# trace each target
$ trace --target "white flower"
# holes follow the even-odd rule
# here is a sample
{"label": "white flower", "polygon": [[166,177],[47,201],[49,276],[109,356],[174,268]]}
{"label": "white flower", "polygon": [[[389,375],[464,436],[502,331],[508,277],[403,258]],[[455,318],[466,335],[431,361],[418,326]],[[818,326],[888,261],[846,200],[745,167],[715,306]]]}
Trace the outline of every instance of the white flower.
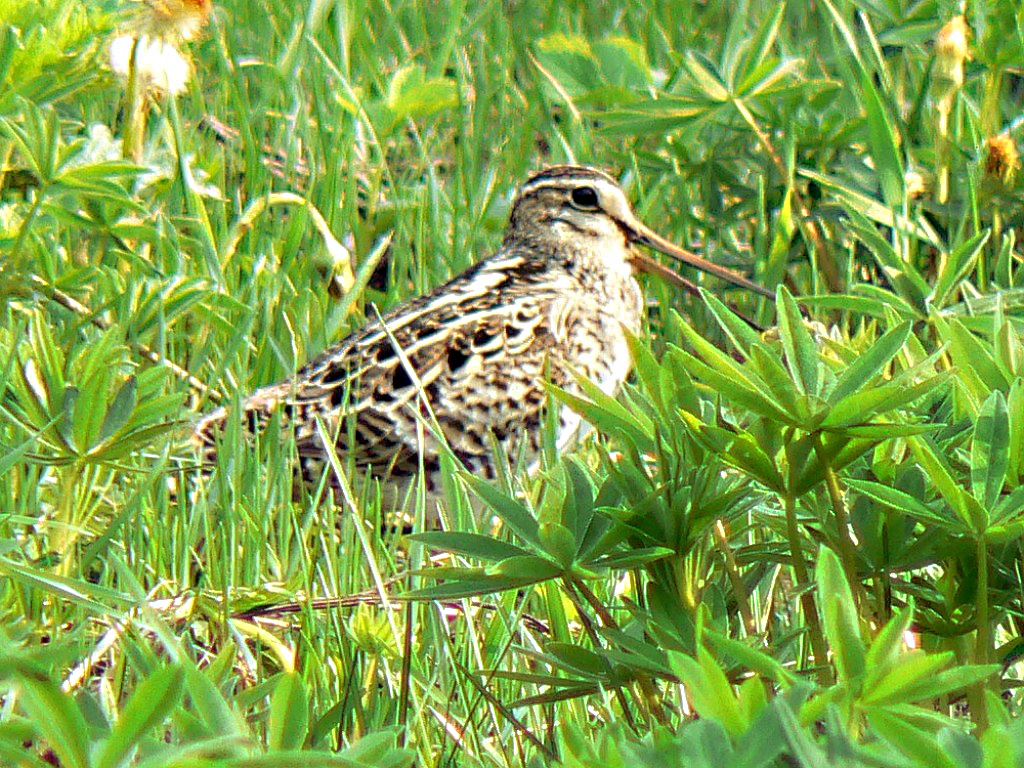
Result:
{"label": "white flower", "polygon": [[[177,95],[184,91],[189,75],[189,64],[177,47],[169,43],[143,35],[137,42],[136,62],[137,76],[144,90],[157,90],[172,95]],[[115,38],[110,47],[110,65],[114,72],[127,80],[131,68],[132,52],[136,44],[136,38],[126,35]]]}

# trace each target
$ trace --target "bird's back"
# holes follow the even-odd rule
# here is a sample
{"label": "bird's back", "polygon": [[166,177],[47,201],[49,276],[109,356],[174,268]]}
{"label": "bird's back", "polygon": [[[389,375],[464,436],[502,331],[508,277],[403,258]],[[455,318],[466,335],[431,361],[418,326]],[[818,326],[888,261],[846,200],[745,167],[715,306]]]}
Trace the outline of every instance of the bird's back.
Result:
{"label": "bird's back", "polygon": [[[574,371],[595,380],[612,393],[628,374],[629,362],[623,326],[636,333],[640,322],[640,292],[632,277],[610,276],[607,291],[595,291],[593,281],[581,281],[563,262],[535,249],[508,243],[497,253],[432,292],[408,302],[357,331],[307,364],[290,380],[257,391],[244,402],[243,429],[263,430],[277,411],[282,428],[293,432],[306,480],[318,480],[327,459],[325,436],[343,465],[380,479],[385,487],[401,492],[423,467],[429,490],[439,485],[439,444],[432,430],[439,429],[455,456],[472,472],[493,477],[492,440],[498,440],[508,455],[532,463],[540,453],[548,395],[544,382],[572,388]],[[229,415],[224,408],[201,420],[194,435],[209,460],[215,457],[217,441]],[[578,431],[580,419],[566,409],[559,409],[558,442],[564,446]]]}

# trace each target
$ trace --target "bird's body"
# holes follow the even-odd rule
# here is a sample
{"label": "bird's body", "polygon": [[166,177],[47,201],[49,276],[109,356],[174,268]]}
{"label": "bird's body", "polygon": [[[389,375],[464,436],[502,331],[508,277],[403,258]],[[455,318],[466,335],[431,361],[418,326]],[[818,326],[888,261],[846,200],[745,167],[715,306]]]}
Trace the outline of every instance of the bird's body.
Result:
{"label": "bird's body", "polygon": [[[640,333],[644,300],[632,270],[640,256],[633,243],[645,242],[661,249],[671,247],[636,221],[621,190],[611,177],[590,168],[561,166],[537,174],[525,184],[514,207],[506,237],[499,251],[430,293],[407,302],[338,343],[303,367],[292,379],[257,391],[244,401],[243,427],[254,431],[265,427],[275,411],[283,428],[293,432],[305,479],[318,480],[331,450],[362,479],[376,477],[393,498],[403,493],[423,469],[427,492],[439,491],[441,465],[437,429],[460,461],[475,475],[494,477],[493,441],[509,456],[532,465],[541,452],[549,395],[545,382],[573,390],[577,373],[590,379],[611,395],[621,387],[631,367],[626,333]],[[221,408],[200,422],[194,435],[210,459],[229,413]],[[578,434],[581,424],[578,415],[563,406],[557,414],[557,444],[563,448]],[[743,285],[746,280],[717,267],[713,271]],[[704,261],[687,253],[688,261],[704,268]]]}

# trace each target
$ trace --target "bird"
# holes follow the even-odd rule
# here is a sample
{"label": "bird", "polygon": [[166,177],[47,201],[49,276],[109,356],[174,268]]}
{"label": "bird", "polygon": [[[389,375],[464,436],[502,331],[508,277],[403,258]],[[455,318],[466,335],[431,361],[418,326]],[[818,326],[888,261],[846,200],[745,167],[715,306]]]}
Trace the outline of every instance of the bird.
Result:
{"label": "bird", "polygon": [[[355,471],[354,482],[379,481],[385,504],[398,505],[421,475],[429,498],[441,498],[442,440],[467,471],[492,480],[497,474],[495,446],[527,468],[538,463],[549,422],[555,424],[555,446],[563,452],[587,427],[571,408],[552,404],[548,384],[578,392],[578,376],[586,377],[611,396],[619,390],[632,368],[627,336],[641,333],[646,302],[635,274],[640,270],[664,275],[668,269],[637,247],[643,245],[746,289],[772,298],[772,294],[754,281],[679,247],[653,232],[637,218],[622,187],[606,172],[581,165],[557,165],[530,175],[515,198],[501,248],[448,282],[379,316],[314,358],[289,379],[256,391],[240,402],[239,425],[251,434],[273,426],[294,439],[298,457],[296,472],[305,483],[318,483],[334,451],[341,466]],[[213,463],[230,415],[231,406],[222,407],[197,422],[192,437],[208,466]]]}

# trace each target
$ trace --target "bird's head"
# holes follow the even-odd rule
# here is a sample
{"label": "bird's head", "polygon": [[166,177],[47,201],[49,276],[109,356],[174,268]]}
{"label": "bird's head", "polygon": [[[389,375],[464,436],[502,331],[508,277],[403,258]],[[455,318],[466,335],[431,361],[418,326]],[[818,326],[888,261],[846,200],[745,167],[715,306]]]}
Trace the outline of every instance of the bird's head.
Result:
{"label": "bird's head", "polygon": [[651,230],[636,217],[625,193],[615,179],[601,171],[583,166],[562,165],[549,168],[534,175],[523,185],[513,207],[506,243],[544,241],[571,244],[574,250],[582,248],[613,258],[625,259],[632,267],[665,276],[666,268],[633,246],[637,244],[645,245],[684,263],[751,291],[774,299],[774,294],[758,284],[727,268],[709,261],[668,241]]}

